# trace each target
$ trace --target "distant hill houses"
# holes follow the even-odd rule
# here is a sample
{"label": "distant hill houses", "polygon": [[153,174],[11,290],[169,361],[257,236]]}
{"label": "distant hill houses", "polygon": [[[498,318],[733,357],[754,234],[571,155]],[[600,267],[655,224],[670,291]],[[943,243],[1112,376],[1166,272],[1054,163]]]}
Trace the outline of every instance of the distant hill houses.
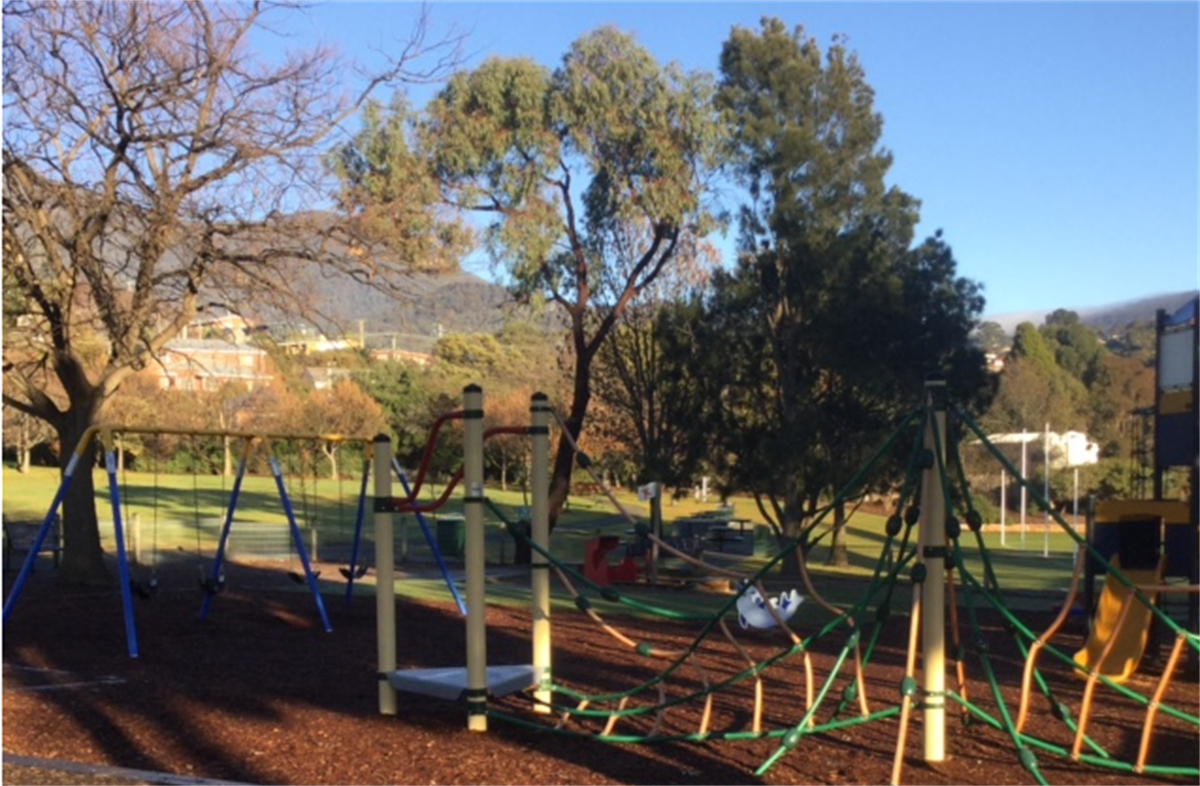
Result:
{"label": "distant hill houses", "polygon": [[217,391],[223,384],[234,382],[243,384],[249,389],[268,383],[277,376],[277,371],[267,352],[258,347],[221,338],[194,339],[180,338],[168,343],[160,356],[160,363],[150,366],[157,369],[160,388],[193,391]]}
{"label": "distant hill houses", "polygon": [[[258,326],[251,326],[239,315],[202,316],[189,324],[178,337],[167,343],[159,358],[150,368],[157,375],[159,388],[193,391],[215,391],[228,382],[243,384],[249,390],[278,378],[279,373],[269,353],[254,338],[269,332]],[[426,367],[433,362],[434,337],[399,334],[376,334],[366,338],[372,361],[398,361]],[[312,332],[273,342],[287,354],[306,356],[357,348],[361,343],[351,338],[331,339],[319,333]],[[329,389],[349,375],[349,370],[320,366],[308,366],[303,375],[315,390]]]}
{"label": "distant hill houses", "polygon": [[[1071,430],[1064,433],[1030,431],[988,435],[988,441],[997,446],[1023,446],[1026,452],[1037,456],[1037,462],[1041,463],[1047,447],[1049,448],[1049,461],[1051,468],[1057,470],[1099,463],[1100,446],[1091,440],[1086,433]],[[1004,453],[1021,453],[1010,448]]]}

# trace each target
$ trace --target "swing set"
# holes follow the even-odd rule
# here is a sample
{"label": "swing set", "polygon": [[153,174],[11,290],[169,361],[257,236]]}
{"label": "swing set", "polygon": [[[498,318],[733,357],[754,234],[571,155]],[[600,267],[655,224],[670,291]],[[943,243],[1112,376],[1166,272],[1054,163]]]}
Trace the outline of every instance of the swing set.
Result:
{"label": "swing set", "polygon": [[[311,525],[316,515],[315,467],[311,486],[305,483],[305,467],[314,464],[302,450],[300,457],[284,456],[274,448],[277,443],[313,442],[338,445],[353,444],[363,448],[363,461],[348,565],[338,568],[346,582],[345,604],[351,606],[355,582],[367,576],[371,566],[360,558],[366,509],[367,486],[371,473],[370,438],[336,435],[258,434],[220,431],[102,426],[87,431],[71,456],[58,489],[2,610],[5,624],[34,568],[34,558],[49,533],[84,454],[93,440],[98,440],[103,448],[129,657],[138,658],[139,650],[132,597],[148,601],[159,592],[157,566],[159,547],[159,460],[152,460],[151,527],[151,555],[148,578],[143,576],[140,558],[131,565],[127,543],[127,528],[132,500],[124,463],[117,460],[117,447],[126,436],[135,434],[242,440],[243,445],[231,489],[223,508],[215,555],[207,569],[204,564],[198,473],[192,466],[192,511],[199,584],[203,597],[198,619],[204,622],[211,612],[213,600],[225,590],[227,582],[225,571],[237,509],[250,462],[256,448],[264,451],[287,523],[289,560],[299,557],[301,571],[288,571],[289,578],[308,587],[324,631],[333,631],[318,584],[320,572],[313,569],[294,503],[297,481],[290,492],[283,465],[290,457],[298,466],[298,486],[301,520]],[[440,429],[447,421],[462,417],[463,413],[450,413],[438,419],[429,438],[415,482],[411,486],[398,460],[392,457],[389,466],[405,489],[405,497],[393,500],[394,510],[414,514],[445,582],[464,617],[467,610],[424,515],[443,506],[462,475],[462,470],[452,477],[439,498],[425,505],[418,502]],[[342,521],[342,478],[338,472],[338,520]],[[138,542],[135,554],[141,550],[140,527],[135,527]],[[221,497],[225,501],[225,482],[222,474]]]}
{"label": "swing set", "polygon": [[[286,519],[291,549],[298,556],[303,572],[294,574],[293,579],[308,586],[325,632],[333,631],[317,582],[319,574],[313,569],[280,461],[273,447],[274,442],[306,440],[337,444],[356,444],[364,448],[371,440],[359,437],[335,435],[254,434],[234,432],[105,426],[88,429],[72,454],[50,507],[35,538],[30,554],[34,555],[49,532],[87,448],[96,439],[103,445],[104,462],[113,521],[113,528],[128,651],[131,658],[138,658],[139,652],[132,598],[151,599],[158,591],[157,563],[159,515],[159,466],[157,460],[152,463],[153,485],[152,554],[149,579],[144,581],[130,566],[116,450],[119,438],[131,434],[142,434],[241,439],[243,446],[228,502],[224,506],[217,548],[209,569],[205,570],[202,552],[199,489],[194,466],[192,495],[200,587],[203,597],[198,619],[207,620],[213,600],[226,588],[225,564],[239,499],[252,452],[259,445],[265,449],[270,469]],[[33,569],[33,560],[27,557],[3,606],[3,623],[7,622]],[[365,512],[363,494],[366,475],[364,471],[355,524],[355,548]],[[366,574],[366,565],[342,570],[351,581]],[[301,481],[301,495],[305,516],[309,515],[307,494]],[[127,513],[130,501],[126,498],[124,507]]]}

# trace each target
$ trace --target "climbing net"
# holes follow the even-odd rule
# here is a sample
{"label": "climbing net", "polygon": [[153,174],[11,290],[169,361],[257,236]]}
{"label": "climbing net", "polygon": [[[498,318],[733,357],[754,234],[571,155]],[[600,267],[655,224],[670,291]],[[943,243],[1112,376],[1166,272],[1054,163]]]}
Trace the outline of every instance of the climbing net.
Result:
{"label": "climbing net", "polygon": [[[946,454],[928,447],[927,435],[946,442],[930,405],[909,414],[862,468],[802,532],[754,574],[744,575],[701,560],[672,546],[631,515],[593,471],[593,477],[639,534],[670,555],[735,581],[736,591],[714,614],[693,614],[663,608],[594,582],[538,545],[496,505],[486,503],[512,534],[544,557],[577,608],[623,645],[658,666],[654,675],[625,690],[591,694],[558,682],[540,686],[540,719],[493,705],[487,712],[499,720],[617,743],[694,742],[771,738],[779,743],[754,774],[761,776],[812,737],[889,718],[899,719],[892,782],[899,782],[912,710],[933,706],[957,706],[963,725],[981,723],[1006,735],[1021,765],[1040,783],[1039,752],[1117,771],[1195,778],[1200,771],[1191,761],[1156,763],[1149,759],[1154,732],[1165,720],[1191,737],[1200,727],[1194,690],[1177,706],[1166,699],[1188,649],[1193,659],[1200,650],[1200,636],[1177,623],[1154,602],[1156,594],[1169,591],[1195,592],[1195,587],[1139,585],[1106,559],[1070,526],[1011,464],[961,408],[949,408],[954,428],[977,435],[990,452],[1031,494],[1037,506],[1076,542],[1076,569],[1061,613],[1042,634],[1029,629],[1011,610],[996,575],[958,450],[952,440]],[[1080,567],[1088,557],[1101,560],[1125,589],[1121,616],[1137,608],[1175,638],[1170,654],[1157,680],[1141,679],[1138,690],[1111,678],[1055,642],[1079,585]],[[860,598],[844,610],[823,598],[806,567],[802,545],[835,506],[853,497],[917,424],[895,511],[886,520],[878,558]],[[954,686],[935,694],[919,686],[916,669],[920,649],[921,585],[931,580],[917,536],[923,485],[932,483],[944,513],[945,567]],[[893,608],[902,586],[912,589],[903,677],[891,697],[867,696],[872,659],[893,657],[882,644],[898,622]],[[599,613],[597,598],[639,615],[697,624],[700,630],[689,643],[643,641]],[[1108,701],[1127,702],[1145,711],[1135,757],[1118,743],[1128,732],[1106,733],[1092,710],[1101,687]],[[824,620],[801,627],[791,621],[801,598],[793,592],[769,599],[764,578],[785,559],[795,558],[806,592]],[[779,673],[803,682],[802,702],[793,694],[767,708],[766,693]],[[752,712],[717,712],[715,700],[723,694],[747,689],[754,695]],[[1044,701],[1055,722],[1028,729],[1033,701]],[[966,676],[973,666],[985,683],[984,699],[977,699]],[[1020,687],[1001,684],[1019,662]],[[763,648],[763,630],[769,627],[781,643]],[[740,633],[727,621],[736,615],[744,630]]]}

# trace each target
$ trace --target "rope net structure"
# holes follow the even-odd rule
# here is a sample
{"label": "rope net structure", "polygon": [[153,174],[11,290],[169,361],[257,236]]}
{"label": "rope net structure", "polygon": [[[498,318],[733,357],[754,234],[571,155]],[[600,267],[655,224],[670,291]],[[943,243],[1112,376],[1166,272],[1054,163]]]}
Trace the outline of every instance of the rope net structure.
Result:
{"label": "rope net structure", "polygon": [[[486,507],[547,563],[578,610],[604,629],[620,647],[630,648],[654,667],[650,677],[604,693],[588,693],[554,680],[521,697],[489,705],[487,715],[502,721],[614,743],[702,742],[771,739],[779,743],[754,774],[761,776],[811,737],[891,718],[898,719],[892,782],[899,783],[913,711],[956,710],[962,724],[983,723],[1005,734],[1019,762],[1037,783],[1045,783],[1037,758],[1045,754],[1096,767],[1148,775],[1196,778],[1200,770],[1189,762],[1157,764],[1151,755],[1156,727],[1166,718],[1192,736],[1200,727],[1195,701],[1178,707],[1163,700],[1186,659],[1200,651],[1200,637],[1175,621],[1154,601],[1164,593],[1195,594],[1193,585],[1139,584],[1087,542],[1011,464],[961,408],[950,408],[951,427],[928,406],[907,415],[884,444],[802,532],[751,576],[705,562],[657,537],[622,505],[585,460],[580,462],[636,531],[671,556],[736,582],[736,590],[715,613],[684,613],[645,602],[610,586],[600,586],[529,538],[527,531],[489,500]],[[1028,490],[1037,506],[1076,542],[1075,572],[1058,617],[1043,633],[1028,628],[1006,603],[954,439],[946,450],[929,447],[944,444],[949,429],[978,436],[991,455]],[[1078,591],[1082,563],[1089,558],[1100,560],[1125,590],[1118,617],[1140,611],[1173,638],[1170,654],[1149,697],[1089,666],[1055,642]],[[806,565],[802,547],[836,505],[856,497],[884,458],[913,438],[898,502],[885,523],[882,542],[869,580],[857,601],[843,609],[823,598]],[[727,622],[750,594],[767,599],[766,576],[799,549],[799,577],[823,620],[800,625],[789,621],[773,603],[760,604],[770,616],[769,631],[739,632]],[[935,581],[929,557],[935,550],[943,555],[953,686],[933,691],[919,682],[918,661],[929,670],[928,639],[922,644],[922,616],[922,589]],[[600,613],[604,603],[625,609],[625,614],[699,625],[692,641],[659,643],[629,633]],[[1123,701],[1145,710],[1144,721],[1132,760],[1104,729],[1099,692],[1104,690],[1104,702]],[[908,623],[903,680],[897,685],[879,687],[868,675],[885,633]],[[944,548],[917,543],[923,507],[941,506]],[[1030,709],[1038,701],[1048,707],[1056,725],[1030,729]],[[721,695],[750,695],[751,711],[720,711]],[[779,673],[802,679],[802,691],[770,695]],[[1013,672],[1012,660],[1019,659],[1020,686],[1001,683],[1001,674]],[[901,613],[905,588],[910,590],[907,621]],[[818,668],[817,649],[831,666]],[[534,717],[523,713],[533,703]],[[985,690],[973,695],[980,680]]]}

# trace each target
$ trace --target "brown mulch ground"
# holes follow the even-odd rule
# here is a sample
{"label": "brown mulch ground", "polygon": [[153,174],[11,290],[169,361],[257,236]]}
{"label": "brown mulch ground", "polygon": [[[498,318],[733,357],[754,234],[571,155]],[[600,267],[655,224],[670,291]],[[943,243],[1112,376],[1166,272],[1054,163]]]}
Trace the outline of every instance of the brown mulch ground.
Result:
{"label": "brown mulch ground", "polygon": [[[117,592],[60,586],[41,571],[27,587],[3,632],[3,739],[5,783],[178,783],[202,779],[264,784],[560,784],[889,783],[900,723],[894,717],[805,738],[760,779],[753,773],[780,745],[774,739],[624,746],[491,720],[487,735],[467,732],[463,705],[402,693],[397,717],[378,715],[374,600],[360,596],[349,609],[342,604],[342,584],[330,581],[325,601],[335,630],[322,632],[311,598],[287,579],[281,567],[231,565],[229,590],[217,598],[208,622],[196,621],[200,600],[194,564],[176,574],[160,570],[160,594],[136,605],[140,658],[129,659]],[[900,782],[936,784],[1019,784],[1035,782],[1006,735],[981,722],[962,724],[955,709],[948,724],[947,761],[933,765],[922,762],[921,712],[914,713]],[[590,694],[630,689],[662,671],[665,663],[640,656],[578,613],[558,613],[554,620],[554,668],[557,681]],[[465,625],[453,606],[398,602],[400,667],[463,666]],[[873,711],[897,705],[908,628],[906,587],[866,670],[866,693]],[[1146,709],[1102,687],[1087,731],[1118,760],[1134,761]],[[764,729],[792,728],[802,718],[805,694],[803,661],[792,659],[766,672]],[[708,640],[697,659],[703,668],[684,667],[664,681],[666,696],[678,696],[745,668],[745,660],[720,635]],[[526,611],[494,606],[488,609],[490,663],[528,663],[530,625]],[[1140,784],[1189,782],[1092,767],[1038,751],[1039,770],[1050,784]],[[1200,766],[1200,739],[1195,726],[1160,714],[1150,760],[1157,765]],[[748,731],[752,725],[754,682],[748,680],[716,695],[710,724],[713,731]],[[983,633],[1011,709],[1016,706],[1022,662],[994,617],[986,617]],[[622,619],[614,622],[633,639],[671,648],[690,644],[699,626]],[[1084,683],[1051,662],[1043,670],[1056,696],[1078,718]],[[1195,670],[1186,669],[1174,680],[1164,703],[1196,715],[1200,698]],[[1069,748],[1071,736],[1051,715],[1046,699],[1037,699],[1027,731]],[[829,675],[846,635],[837,630],[814,645],[812,666],[817,689]],[[780,632],[744,632],[733,623],[738,642],[756,662],[780,651]],[[658,732],[669,735],[695,732],[704,702],[692,702],[668,711]],[[997,715],[977,657],[967,658],[968,696]],[[1166,650],[1127,685],[1142,696],[1152,696]],[[492,706],[536,723],[548,723],[516,695]],[[1055,642],[1068,653],[1080,646],[1086,622],[1076,618]],[[654,716],[616,723],[614,734],[647,734]],[[32,758],[131,770],[48,769]],[[566,727],[576,732],[599,731],[600,722],[574,719]],[[1051,618],[1045,612],[1021,615],[1035,631]],[[838,677],[831,695],[839,697],[848,680]],[[336,566],[324,565],[322,579],[337,577]],[[831,717],[826,703],[816,721]]]}

